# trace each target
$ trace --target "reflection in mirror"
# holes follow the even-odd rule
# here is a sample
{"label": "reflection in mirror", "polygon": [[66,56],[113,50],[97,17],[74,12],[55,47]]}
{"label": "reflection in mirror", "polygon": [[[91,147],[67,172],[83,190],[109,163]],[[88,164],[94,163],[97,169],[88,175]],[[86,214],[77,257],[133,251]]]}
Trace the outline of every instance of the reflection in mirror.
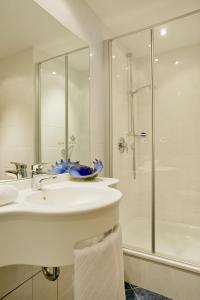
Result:
{"label": "reflection in mirror", "polygon": [[85,49],[85,50],[77,52],[72,53],[68,58],[68,156],[71,160],[75,161],[80,160],[81,163],[88,165],[90,165],[91,161],[90,152],[90,124],[89,120],[90,114],[89,83],[90,79],[89,64],[89,49]]}
{"label": "reflection in mirror", "polygon": [[[31,176],[31,165],[38,162],[38,146],[38,136],[35,144],[35,121],[39,117],[34,115],[37,110],[35,103],[35,67],[37,63],[86,46],[83,42],[59,23],[32,0],[0,0],[0,17],[1,21],[0,34],[1,45],[0,46],[0,181],[24,178]],[[57,120],[56,126],[63,128],[58,133],[57,142],[62,144],[58,144],[58,151],[67,150],[69,142],[67,137],[66,131],[69,114],[66,114],[67,106],[63,109],[66,100],[66,96],[60,92],[60,97],[56,97],[56,103],[52,103],[55,96],[55,87],[57,83],[61,89],[65,90],[67,82],[65,74],[69,73],[69,69],[66,73],[65,57],[61,57],[55,60],[56,69],[52,70],[58,74],[49,73],[48,81],[44,85],[48,106],[50,102],[55,107],[52,119]],[[83,81],[79,84],[83,90],[77,92],[77,98],[79,93],[81,100],[86,99],[81,95],[86,93],[87,87],[83,87]],[[56,156],[54,158],[52,151],[46,154],[45,161],[53,163]],[[43,77],[48,73],[51,68],[52,60],[45,64]],[[80,138],[74,128],[70,136],[75,136],[77,144]],[[75,111],[73,111],[73,115],[74,122],[77,117]],[[73,106],[78,109],[78,117],[80,113],[79,106]],[[49,135],[44,142],[48,144]],[[86,63],[88,66],[88,57],[86,57]],[[55,134],[55,129],[51,135]],[[57,119],[59,114],[59,123]]]}
{"label": "reflection in mirror", "polygon": [[79,160],[83,163],[88,164],[90,163],[90,149],[89,126],[89,49],[86,48],[41,63],[40,68],[39,80],[40,92],[39,90],[40,98],[41,114],[40,118],[41,130],[41,140],[39,152],[40,162],[51,164],[62,159],[70,159],[75,161]]}
{"label": "reflection in mirror", "polygon": [[44,163],[50,162],[54,163],[57,159],[57,154],[65,151],[66,147],[66,143],[65,134],[66,126],[65,121],[67,109],[65,101],[65,56],[60,58],[50,60],[41,64],[39,78],[40,93],[41,118],[40,122],[41,126],[41,151],[39,148],[40,156],[39,160]]}

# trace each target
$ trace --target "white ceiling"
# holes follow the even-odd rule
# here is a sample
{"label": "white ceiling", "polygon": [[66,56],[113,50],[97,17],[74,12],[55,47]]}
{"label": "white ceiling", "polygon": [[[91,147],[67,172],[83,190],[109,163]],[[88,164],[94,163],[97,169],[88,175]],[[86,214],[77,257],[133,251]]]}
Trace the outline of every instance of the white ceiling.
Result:
{"label": "white ceiling", "polygon": [[59,23],[51,16],[32,0],[0,0],[0,24],[1,22],[0,31],[0,58],[8,56],[21,51],[25,49],[33,47],[37,49],[39,53],[43,53],[42,57],[43,59],[63,53],[85,46],[85,44],[76,36]]}
{"label": "white ceiling", "polygon": [[[200,44],[200,34],[199,30],[200,26],[200,13],[195,15],[191,16],[167,23],[161,26],[155,27],[154,36],[154,48],[155,54],[162,53],[181,48],[188,47],[195,45]],[[128,35],[124,37],[117,39],[115,43],[119,43],[123,48],[126,53],[131,52],[136,57],[142,57],[146,56],[150,54],[150,47],[149,49],[150,41],[150,30],[145,30],[136,34]],[[159,31],[163,28],[166,28],[167,32],[166,36],[161,36]]]}
{"label": "white ceiling", "polygon": [[[194,0],[144,0],[85,0],[95,13],[100,20],[108,29],[113,37],[147,27],[181,15],[200,8],[200,0]],[[200,43],[200,35],[199,31],[200,25],[200,14],[181,19],[156,27],[154,33],[155,49],[156,53],[160,53],[170,51],[179,48],[186,47]],[[150,31],[148,30],[142,32],[124,37],[117,40],[126,52],[132,52],[135,57],[143,57],[149,55],[150,51],[149,45],[150,43]],[[160,36],[160,29],[163,27],[167,28],[167,34],[164,38]]]}
{"label": "white ceiling", "polygon": [[100,20],[108,29],[112,33],[111,37],[115,36],[138,29],[169,19],[200,8],[200,0],[85,0],[95,13]]}
{"label": "white ceiling", "polygon": [[[41,60],[85,46],[81,40],[62,25],[39,6],[32,0],[0,0],[0,18],[1,22],[0,31],[0,59],[25,49],[33,47],[37,50],[37,60]],[[190,10],[200,8],[200,0],[167,0],[85,0],[100,20],[109,30],[113,36],[147,26],[158,22],[161,20],[170,18]],[[200,37],[199,32],[200,24],[199,17],[191,22],[182,20],[177,22],[169,23],[165,25],[168,29],[168,36],[160,39],[159,28],[155,31],[155,36],[157,43],[157,52],[162,52],[200,42]],[[144,33],[122,39],[121,42],[128,52],[134,52],[136,56],[143,56],[147,55],[149,50],[148,46],[150,41],[148,33]],[[78,68],[78,62],[74,61]]]}

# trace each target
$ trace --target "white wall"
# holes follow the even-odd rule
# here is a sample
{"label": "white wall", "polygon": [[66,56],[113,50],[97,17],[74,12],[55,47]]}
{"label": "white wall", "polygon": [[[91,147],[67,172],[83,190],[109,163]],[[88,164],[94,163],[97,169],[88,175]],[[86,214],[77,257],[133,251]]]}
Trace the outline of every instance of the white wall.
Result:
{"label": "white wall", "polygon": [[0,60],[0,176],[2,180],[8,178],[4,173],[6,169],[10,169],[14,168],[10,164],[11,161],[15,161],[25,163],[30,167],[34,160],[34,120],[35,116],[34,93],[34,76],[33,53],[32,49],[28,49],[9,57]]}

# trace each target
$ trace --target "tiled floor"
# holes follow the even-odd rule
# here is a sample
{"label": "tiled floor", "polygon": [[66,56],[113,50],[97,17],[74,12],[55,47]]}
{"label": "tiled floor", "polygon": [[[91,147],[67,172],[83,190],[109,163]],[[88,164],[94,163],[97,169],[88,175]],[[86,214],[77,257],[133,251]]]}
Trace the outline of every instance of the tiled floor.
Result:
{"label": "tiled floor", "polygon": [[126,300],[173,300],[158,294],[152,292],[138,287],[128,283],[125,283],[126,295]]}

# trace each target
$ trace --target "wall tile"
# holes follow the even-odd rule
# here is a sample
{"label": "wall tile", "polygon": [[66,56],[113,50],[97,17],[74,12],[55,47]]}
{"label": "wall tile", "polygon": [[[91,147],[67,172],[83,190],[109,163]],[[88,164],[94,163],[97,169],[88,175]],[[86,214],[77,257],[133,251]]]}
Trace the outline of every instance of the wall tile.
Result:
{"label": "wall tile", "polygon": [[40,273],[33,277],[33,300],[57,300],[57,281],[48,281],[44,276],[42,272],[40,272]]}
{"label": "wall tile", "polygon": [[6,294],[10,291],[15,288],[26,280],[32,276],[32,266],[24,265],[14,265],[10,266],[0,267],[0,297],[1,297]]}
{"label": "wall tile", "polygon": [[21,286],[19,287],[11,293],[4,298],[2,299],[7,300],[32,300],[32,281],[31,279],[25,283]]}
{"label": "wall tile", "polygon": [[61,267],[61,272],[58,281],[58,300],[73,300],[73,273],[74,269],[73,265],[71,266],[67,266]]}

